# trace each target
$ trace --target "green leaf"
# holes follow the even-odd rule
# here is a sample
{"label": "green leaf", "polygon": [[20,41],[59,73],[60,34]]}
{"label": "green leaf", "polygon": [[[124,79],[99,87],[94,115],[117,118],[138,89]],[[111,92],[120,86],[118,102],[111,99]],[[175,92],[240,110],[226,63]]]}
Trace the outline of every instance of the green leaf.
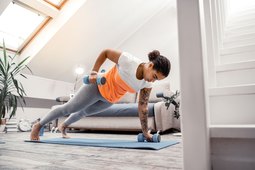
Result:
{"label": "green leaf", "polygon": [[29,70],[31,74],[33,74],[32,70],[26,65],[24,66]]}
{"label": "green leaf", "polygon": [[17,108],[17,97],[16,96],[12,96],[11,104],[12,110],[12,111],[9,118],[10,119],[15,115]]}
{"label": "green leaf", "polygon": [[7,65],[7,57],[5,43],[3,39],[3,49],[4,61],[4,65]]}
{"label": "green leaf", "polygon": [[20,74],[21,76],[27,79],[27,78],[24,74]]}
{"label": "green leaf", "polygon": [[14,70],[22,68],[24,65],[22,64],[26,64],[25,63],[28,59],[30,57],[27,57],[21,61],[16,67],[15,69],[14,67]]}
{"label": "green leaf", "polygon": [[3,114],[2,110],[6,110],[3,108],[5,108],[10,111],[10,119],[16,113],[18,105],[18,101],[23,110],[23,108],[24,103],[26,105],[25,97],[24,97],[26,94],[23,86],[21,82],[19,82],[16,78],[16,76],[20,76],[24,78],[28,78],[23,74],[22,75],[21,71],[26,68],[32,73],[31,68],[27,67],[26,62],[28,61],[29,57],[27,57],[21,61],[17,63],[15,63],[15,57],[17,56],[17,52],[13,57],[9,55],[7,57],[7,52],[4,41],[3,39],[3,57],[0,58],[0,112],[0,118]]}

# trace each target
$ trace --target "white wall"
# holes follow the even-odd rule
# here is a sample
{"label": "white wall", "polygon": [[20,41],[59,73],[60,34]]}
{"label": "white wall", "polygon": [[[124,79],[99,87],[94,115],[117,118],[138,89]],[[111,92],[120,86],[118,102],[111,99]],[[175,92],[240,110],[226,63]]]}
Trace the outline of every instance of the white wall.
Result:
{"label": "white wall", "polygon": [[26,74],[27,79],[23,78],[19,78],[22,83],[26,92],[28,97],[39,98],[44,99],[48,99],[55,100],[57,97],[62,96],[70,95],[70,92],[71,94],[73,87],[73,85],[74,84],[61,81],[53,80],[45,78]]}
{"label": "white wall", "polygon": [[167,57],[171,61],[172,67],[170,74],[165,81],[170,81],[171,85],[171,90],[175,91],[180,89],[179,66],[178,47],[177,26],[176,5],[176,1],[171,0],[166,7],[163,8],[158,14],[154,16],[145,24],[141,28],[135,32],[124,42],[118,47],[120,50],[124,50],[133,54],[138,57],[147,62],[148,60],[147,54],[151,51],[155,49],[159,50],[163,56]]}
{"label": "white wall", "polygon": [[[56,98],[57,97],[65,95],[69,95],[72,91],[73,87],[73,83],[66,83],[68,82],[54,80],[40,77],[32,75],[24,74],[27,78],[28,79],[25,78],[20,76],[16,77],[22,84],[24,88],[27,95],[27,97],[34,98],[48,99],[55,100]],[[3,57],[3,52],[4,51],[0,50],[0,57]],[[13,56],[14,54],[15,53],[8,52],[7,55]],[[16,56],[16,58],[19,58],[19,56]]]}

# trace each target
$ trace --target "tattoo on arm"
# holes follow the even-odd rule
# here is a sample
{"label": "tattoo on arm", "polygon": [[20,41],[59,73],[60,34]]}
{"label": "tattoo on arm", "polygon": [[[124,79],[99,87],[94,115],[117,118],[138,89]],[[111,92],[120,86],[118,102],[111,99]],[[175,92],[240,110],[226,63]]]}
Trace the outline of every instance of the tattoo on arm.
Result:
{"label": "tattoo on arm", "polygon": [[148,108],[147,108],[149,97],[151,90],[151,88],[145,88],[141,90],[140,89],[139,102],[138,108],[140,121],[141,122],[141,126],[143,133],[147,133],[148,131]]}

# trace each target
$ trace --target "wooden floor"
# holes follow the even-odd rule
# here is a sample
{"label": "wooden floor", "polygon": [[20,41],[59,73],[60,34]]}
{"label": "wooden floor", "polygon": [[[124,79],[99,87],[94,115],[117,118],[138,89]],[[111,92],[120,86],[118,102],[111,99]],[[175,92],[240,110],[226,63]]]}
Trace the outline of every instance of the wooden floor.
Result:
{"label": "wooden floor", "polygon": [[[38,170],[43,169],[47,169],[52,170],[59,169],[63,170],[68,169],[79,170],[77,169],[92,170],[144,170],[142,169],[151,170],[163,170],[167,169],[172,170],[179,170],[183,168],[182,151],[182,146],[181,137],[174,136],[173,134],[169,133],[162,135],[162,140],[171,140],[171,139],[180,141],[180,144],[169,147],[159,150],[124,149],[114,148],[78,146],[65,145],[45,144],[40,144],[23,142],[24,140],[29,138],[29,133],[25,132],[13,132],[5,134],[0,134],[0,143],[2,140],[6,144],[0,144],[0,170],[21,169],[34,169]],[[136,133],[111,133],[89,132],[83,132],[81,133],[70,133],[70,137],[118,139],[136,140]],[[45,131],[43,138],[60,137],[60,133],[54,134]]]}

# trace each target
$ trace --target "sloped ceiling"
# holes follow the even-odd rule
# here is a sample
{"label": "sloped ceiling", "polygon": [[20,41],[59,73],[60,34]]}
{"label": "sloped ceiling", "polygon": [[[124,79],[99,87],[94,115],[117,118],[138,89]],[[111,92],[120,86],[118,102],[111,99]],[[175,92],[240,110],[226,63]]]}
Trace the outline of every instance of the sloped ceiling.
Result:
{"label": "sloped ceiling", "polygon": [[75,78],[74,71],[75,67],[79,65],[85,67],[85,71],[87,72],[92,68],[96,58],[103,49],[108,48],[117,48],[130,36],[136,31],[169,2],[169,0],[88,0],[54,36],[50,40],[29,63],[29,67],[33,70],[34,75],[51,79],[59,80],[73,83]]}

